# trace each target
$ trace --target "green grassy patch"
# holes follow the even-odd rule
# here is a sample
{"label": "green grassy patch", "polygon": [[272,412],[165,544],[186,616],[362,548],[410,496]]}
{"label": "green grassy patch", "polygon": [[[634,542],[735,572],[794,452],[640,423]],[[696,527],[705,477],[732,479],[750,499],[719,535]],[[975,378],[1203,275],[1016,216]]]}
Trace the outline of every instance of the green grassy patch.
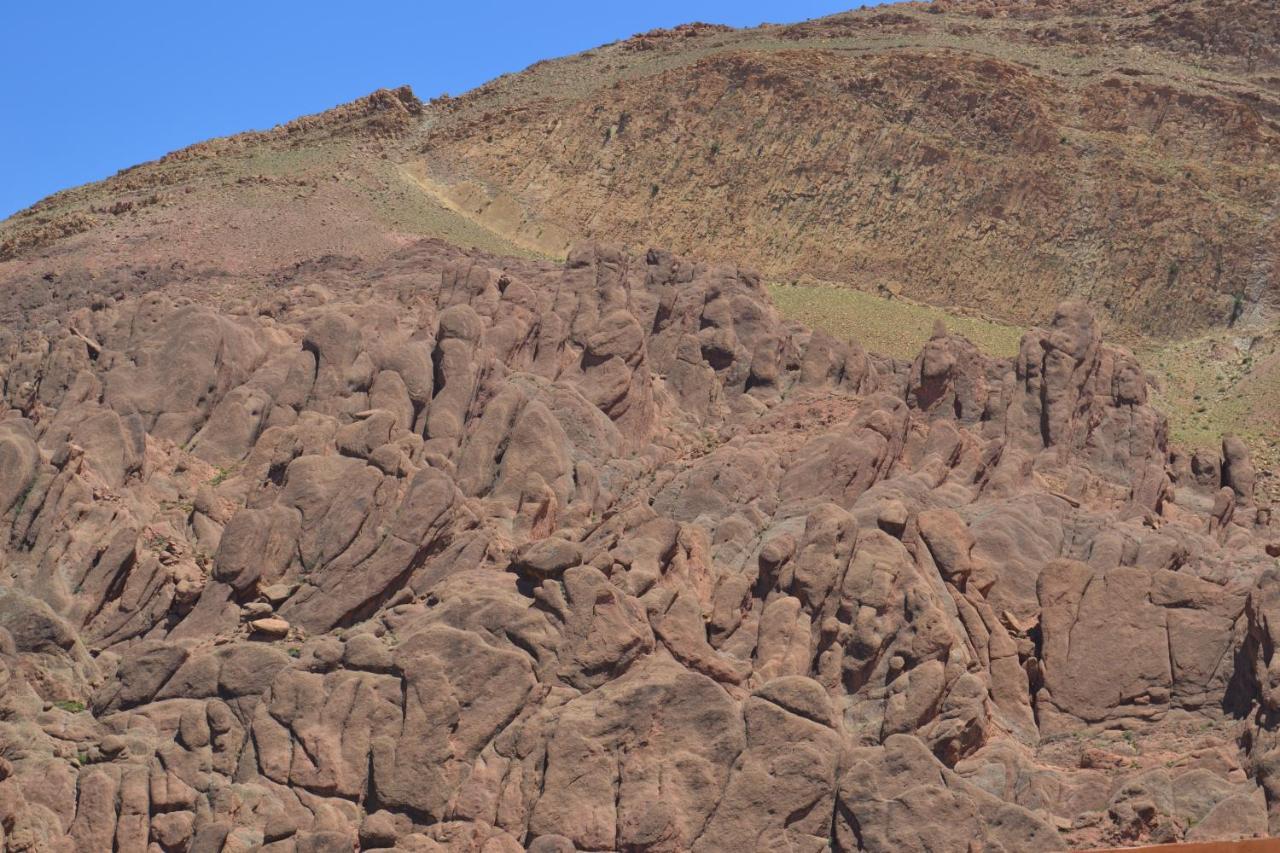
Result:
{"label": "green grassy patch", "polygon": [[1154,405],[1169,416],[1171,442],[1189,448],[1201,447],[1217,451],[1224,434],[1237,434],[1250,446],[1260,475],[1259,486],[1264,494],[1274,495],[1276,488],[1271,475],[1280,465],[1280,340],[1271,329],[1251,332],[1224,330],[1189,340],[1137,346],[1135,350],[1144,367],[1158,380],[1151,396]]}
{"label": "green grassy patch", "polygon": [[885,298],[850,288],[800,285],[769,285],[769,291],[780,312],[787,318],[827,332],[838,339],[855,338],[869,351],[904,359],[913,359],[931,335],[936,322],[942,319],[949,331],[966,336],[986,353],[999,357],[1015,356],[1025,329],[982,318],[955,314],[942,309],[898,298]]}

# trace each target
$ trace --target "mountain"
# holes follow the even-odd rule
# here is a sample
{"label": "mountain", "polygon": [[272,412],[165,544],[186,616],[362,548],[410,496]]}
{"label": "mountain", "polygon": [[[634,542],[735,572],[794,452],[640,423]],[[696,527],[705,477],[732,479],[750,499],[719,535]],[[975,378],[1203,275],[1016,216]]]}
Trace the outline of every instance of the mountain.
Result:
{"label": "mountain", "polygon": [[30,257],[33,250],[109,256],[120,244],[159,261],[203,259],[206,246],[225,247],[239,271],[259,269],[321,251],[380,256],[409,235],[434,235],[495,251],[522,250],[560,258],[578,238],[603,239],[641,251],[651,244],[752,265],[776,282],[813,279],[973,309],[1020,324],[1043,319],[1064,297],[1088,302],[1119,328],[1167,337],[1271,315],[1277,285],[1276,246],[1280,244],[1280,13],[1270,0],[1219,2],[1033,3],[1012,0],[882,6],[800,24],[739,30],[700,24],[649,33],[503,77],[462,96],[420,104],[405,90],[380,95],[273,131],[202,144],[91,187],[57,195],[0,228],[0,257]]}
{"label": "mountain", "polygon": [[[963,3],[882,7],[801,24],[740,31],[702,24],[649,33],[425,104],[403,87],[264,131],[210,141],[45,200],[0,225],[0,849],[16,851],[568,853],[575,851],[1032,851],[1255,839],[1241,850],[1267,850],[1280,832],[1279,529],[1268,494],[1269,462],[1237,434],[1184,446],[1158,403],[1177,393],[1110,334],[1210,332],[1149,351],[1255,383],[1280,371],[1270,317],[1272,282],[1276,3]],[[839,295],[880,312],[876,350],[783,315],[773,296],[802,293],[818,321]],[[1179,265],[1156,278],[1122,276],[1173,248]],[[1221,245],[1221,278],[1210,281],[1194,248]],[[1039,318],[1015,335],[992,319]],[[911,345],[906,317],[932,328]],[[637,247],[661,238],[692,251]],[[791,278],[830,286],[780,289]]]}

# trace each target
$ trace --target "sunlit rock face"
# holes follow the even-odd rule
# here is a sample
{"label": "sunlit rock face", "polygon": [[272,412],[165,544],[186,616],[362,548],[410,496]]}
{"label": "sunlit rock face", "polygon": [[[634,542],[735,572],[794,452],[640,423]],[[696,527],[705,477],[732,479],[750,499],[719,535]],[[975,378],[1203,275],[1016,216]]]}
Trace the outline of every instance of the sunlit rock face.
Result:
{"label": "sunlit rock face", "polygon": [[813,850],[1027,850],[1256,835],[1280,826],[1275,649],[1280,599],[1269,510],[1253,503],[1254,468],[1238,440],[1193,465],[1171,452],[1137,360],[1104,341],[1088,308],[1067,302],[1025,337],[1016,360],[996,360],[940,327],[913,363],[896,362],[779,319],[757,275],[737,267],[582,244],[560,265],[479,255],[424,241],[379,264],[319,263],[233,298],[193,297],[176,286],[97,300],[50,325],[10,335],[0,363],[5,410],[0,420],[0,819],[6,850]]}

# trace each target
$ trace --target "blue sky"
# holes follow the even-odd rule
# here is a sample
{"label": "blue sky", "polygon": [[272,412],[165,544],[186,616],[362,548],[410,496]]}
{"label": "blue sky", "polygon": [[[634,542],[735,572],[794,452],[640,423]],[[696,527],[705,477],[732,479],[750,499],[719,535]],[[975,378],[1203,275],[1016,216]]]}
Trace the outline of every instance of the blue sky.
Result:
{"label": "blue sky", "polygon": [[274,0],[201,2],[72,0],[61,3],[10,3],[0,10],[0,213],[2,218],[60,189],[98,179],[196,141],[255,128],[264,128],[356,98],[377,88],[409,83],[423,99],[445,92],[457,94],[505,72],[519,70],[540,59],[569,54],[653,28],[695,20],[750,26],[763,22],[789,22],[825,15],[860,5],[848,0],[694,0],[621,3],[544,0],[540,2],[347,2]]}

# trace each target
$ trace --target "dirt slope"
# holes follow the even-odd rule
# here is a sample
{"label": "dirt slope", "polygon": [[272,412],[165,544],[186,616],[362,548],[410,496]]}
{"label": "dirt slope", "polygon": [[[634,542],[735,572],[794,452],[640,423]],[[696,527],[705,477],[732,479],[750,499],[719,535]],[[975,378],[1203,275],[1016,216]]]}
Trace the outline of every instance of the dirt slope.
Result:
{"label": "dirt slope", "polygon": [[368,259],[384,258],[425,234],[510,255],[521,250],[453,212],[406,177],[391,156],[401,139],[422,121],[423,104],[406,88],[378,92],[358,101],[266,131],[207,141],[124,171],[108,180],[61,192],[0,223],[0,321],[21,327],[55,318],[63,304],[81,304],[88,289],[124,294],[146,290],[166,281],[187,281],[194,290],[243,287],[301,263],[329,256]]}

